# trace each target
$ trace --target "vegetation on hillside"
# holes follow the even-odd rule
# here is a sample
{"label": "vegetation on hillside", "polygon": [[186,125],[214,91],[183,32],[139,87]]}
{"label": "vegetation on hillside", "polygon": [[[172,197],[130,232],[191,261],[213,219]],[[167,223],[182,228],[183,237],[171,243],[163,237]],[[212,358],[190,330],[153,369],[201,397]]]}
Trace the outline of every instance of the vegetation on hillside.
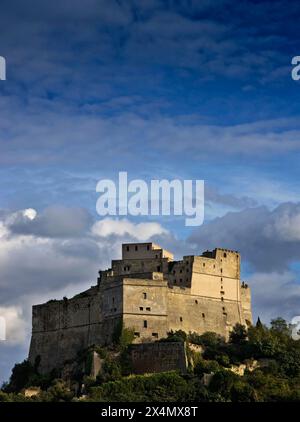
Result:
{"label": "vegetation on hillside", "polygon": [[[235,325],[228,342],[214,332],[207,332],[201,335],[194,333],[187,334],[181,331],[169,333],[168,337],[159,341],[186,341],[189,364],[188,373],[184,375],[174,372],[139,375],[132,375],[128,354],[129,346],[133,339],[133,333],[119,326],[116,332],[114,347],[110,349],[104,348],[95,348],[103,360],[102,370],[96,379],[89,377],[88,361],[91,348],[79,356],[79,361],[85,360],[84,371],[79,373],[75,381],[84,384],[84,388],[76,392],[70,388],[71,384],[59,379],[55,372],[42,377],[38,372],[38,361],[34,367],[27,361],[14,366],[10,380],[0,391],[0,401],[75,401],[79,400],[109,402],[119,401],[138,402],[196,402],[215,402],[300,401],[300,341],[292,340],[289,326],[282,318],[271,321],[269,328],[259,322],[247,330],[241,325]],[[24,389],[33,386],[39,386],[42,391],[32,399],[24,396]]]}

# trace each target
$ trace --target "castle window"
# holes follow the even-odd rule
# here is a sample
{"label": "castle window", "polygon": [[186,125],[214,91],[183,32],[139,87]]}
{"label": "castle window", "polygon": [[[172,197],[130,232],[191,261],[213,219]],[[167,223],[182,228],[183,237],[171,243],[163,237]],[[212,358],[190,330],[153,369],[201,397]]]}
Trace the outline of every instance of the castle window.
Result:
{"label": "castle window", "polygon": [[173,275],[177,274],[176,273],[175,269],[173,272]]}
{"label": "castle window", "polygon": [[136,252],[138,250],[138,246],[136,244],[135,249]]}
{"label": "castle window", "polygon": [[222,307],[222,310],[225,311],[225,307]]}
{"label": "castle window", "polygon": [[143,311],[143,307],[140,307],[139,310],[142,311]]}
{"label": "castle window", "polygon": [[195,304],[198,304],[198,300],[195,300]]}
{"label": "castle window", "polygon": [[146,299],[147,299],[147,293],[144,292],[143,294],[143,298]]}
{"label": "castle window", "polygon": [[147,328],[148,327],[147,320],[144,320],[143,324],[144,328]]}
{"label": "castle window", "polygon": [[157,260],[158,256],[158,255],[156,255],[155,257]]}
{"label": "castle window", "polygon": [[205,318],[205,314],[203,313],[202,312],[202,317]]}
{"label": "castle window", "polygon": [[189,268],[188,269],[187,267],[186,272],[189,272]]}
{"label": "castle window", "polygon": [[182,273],[182,269],[180,269],[180,273]]}
{"label": "castle window", "polygon": [[157,266],[157,272],[161,272],[161,267],[159,266]]}
{"label": "castle window", "polygon": [[151,308],[150,307],[146,307],[146,311],[151,311]]}
{"label": "castle window", "polygon": [[203,267],[205,267],[205,263],[203,263]]}
{"label": "castle window", "polygon": [[223,272],[222,268],[220,269],[221,273]]}
{"label": "castle window", "polygon": [[181,318],[180,316],[180,322],[184,321],[183,320],[182,316]]}
{"label": "castle window", "polygon": [[118,311],[117,310],[117,308],[114,308],[114,312]]}
{"label": "castle window", "polygon": [[220,292],[221,294],[225,294],[225,291],[221,290]]}
{"label": "castle window", "polygon": [[224,299],[225,298],[221,297],[221,301],[224,301]]}
{"label": "castle window", "polygon": [[150,245],[147,245],[147,249],[149,252],[150,248]]}
{"label": "castle window", "polygon": [[139,332],[135,332],[134,335],[136,337],[140,337],[140,333]]}
{"label": "castle window", "polygon": [[112,301],[113,304],[115,302],[115,298],[113,296]]}
{"label": "castle window", "polygon": [[225,253],[223,255],[225,259],[227,256],[227,254]]}
{"label": "castle window", "polygon": [[182,283],[182,279],[180,279],[180,283]]}
{"label": "castle window", "polygon": [[152,335],[153,337],[158,338],[158,333],[152,333]]}
{"label": "castle window", "polygon": [[222,283],[223,279],[221,276],[221,281]]}
{"label": "castle window", "polygon": [[127,245],[126,250],[129,251],[129,246],[128,247]]}

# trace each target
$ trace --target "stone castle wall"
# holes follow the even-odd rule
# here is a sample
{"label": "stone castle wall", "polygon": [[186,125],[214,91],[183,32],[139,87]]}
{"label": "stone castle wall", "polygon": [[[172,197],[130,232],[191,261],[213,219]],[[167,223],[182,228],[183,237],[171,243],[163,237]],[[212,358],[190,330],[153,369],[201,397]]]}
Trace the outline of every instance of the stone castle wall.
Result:
{"label": "stone castle wall", "polygon": [[248,325],[252,322],[250,288],[244,283],[240,284],[240,256],[237,252],[220,249],[205,253],[201,256],[186,256],[180,261],[171,261],[171,254],[162,252],[157,245],[151,250],[152,244],[143,244],[140,259],[138,245],[123,246],[123,253],[128,258],[112,262],[112,268],[101,273],[98,285],[71,299],[50,302],[33,307],[32,328],[32,337],[29,355],[30,362],[34,363],[38,355],[41,359],[40,370],[43,374],[54,368],[62,367],[65,361],[74,359],[80,351],[92,345],[104,345],[111,344],[115,328],[121,320],[126,327],[134,328],[136,344],[145,341],[151,342],[166,336],[169,331],[182,330],[186,332],[196,332],[200,334],[206,331],[214,331],[227,338],[233,326],[237,323]]}

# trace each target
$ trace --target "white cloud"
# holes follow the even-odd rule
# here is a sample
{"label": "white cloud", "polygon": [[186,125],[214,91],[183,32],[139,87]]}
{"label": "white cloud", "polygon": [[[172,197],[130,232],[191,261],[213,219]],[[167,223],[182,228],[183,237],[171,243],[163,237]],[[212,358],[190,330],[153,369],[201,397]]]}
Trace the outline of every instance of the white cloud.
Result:
{"label": "white cloud", "polygon": [[252,295],[252,305],[255,316],[260,316],[265,323],[268,323],[272,319],[280,316],[289,321],[295,316],[300,315],[299,302],[300,304],[300,285],[297,279],[297,275],[289,271],[281,272],[273,272],[267,273],[261,272],[255,273],[249,277],[246,282],[250,284]]}
{"label": "white cloud", "polygon": [[93,225],[91,230],[94,235],[100,237],[119,236],[121,237],[126,236],[130,236],[139,241],[146,241],[150,239],[154,236],[168,235],[168,231],[159,224],[154,222],[145,223],[141,223],[135,224],[126,219],[116,220],[109,218],[107,218],[97,222]]}
{"label": "white cloud", "polygon": [[5,322],[6,340],[1,342],[1,345],[18,345],[23,344],[26,338],[28,331],[29,325],[29,321],[25,321],[23,315],[23,309],[19,306],[0,306],[0,316]]}
{"label": "white cloud", "polygon": [[262,206],[260,207],[250,208],[237,212],[230,212],[203,225],[194,231],[189,238],[190,242],[200,249],[222,247],[240,251],[242,255],[244,262],[247,261],[255,271],[267,272],[268,271],[283,271],[288,269],[291,263],[300,260],[300,231],[299,227],[300,221],[300,203],[286,203],[278,206],[272,210]]}
{"label": "white cloud", "polygon": [[282,208],[282,212],[279,214],[275,214],[265,229],[265,234],[269,237],[276,236],[284,241],[291,242],[300,241],[300,205],[297,206],[286,206]]}

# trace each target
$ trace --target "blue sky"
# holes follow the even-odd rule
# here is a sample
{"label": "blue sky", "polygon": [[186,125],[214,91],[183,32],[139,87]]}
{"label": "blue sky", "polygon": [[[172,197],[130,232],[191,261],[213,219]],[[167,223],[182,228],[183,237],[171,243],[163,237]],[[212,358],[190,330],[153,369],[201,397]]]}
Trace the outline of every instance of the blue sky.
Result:
{"label": "blue sky", "polygon": [[[175,252],[177,257],[219,246],[238,249],[242,252],[243,275],[252,286],[254,313],[267,321],[279,315],[289,318],[299,313],[300,288],[299,283],[300,233],[299,177],[300,127],[299,111],[300,83],[291,79],[291,58],[300,54],[299,1],[286,1],[108,0],[64,1],[2,0],[0,12],[0,55],[7,59],[7,80],[0,83],[0,311],[9,321],[8,342],[0,344],[0,380],[7,378],[12,363],[25,357],[28,349],[31,305],[54,297],[69,296],[95,282],[98,269],[106,266],[111,258],[119,255],[121,241],[154,239]],[[187,229],[179,218],[140,218],[101,222],[95,213],[97,180],[104,178],[117,179],[118,172],[126,170],[130,178],[204,179],[206,190],[205,224],[197,229]],[[31,208],[37,210],[37,218],[31,221],[24,210]]]}

